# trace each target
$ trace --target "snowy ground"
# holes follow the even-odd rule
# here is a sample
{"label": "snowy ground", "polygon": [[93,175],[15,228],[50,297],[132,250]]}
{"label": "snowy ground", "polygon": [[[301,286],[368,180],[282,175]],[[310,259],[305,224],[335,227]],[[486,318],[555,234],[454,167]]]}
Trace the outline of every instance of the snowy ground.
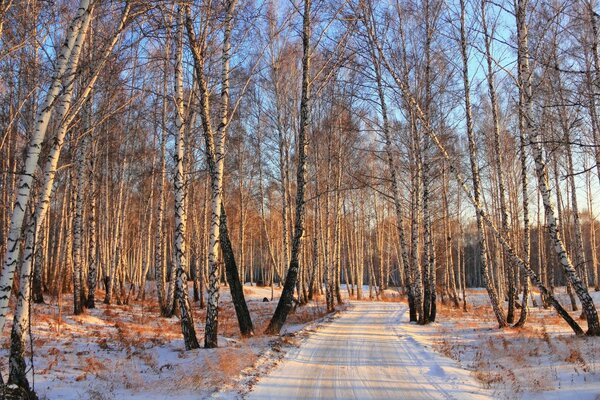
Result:
{"label": "snowy ground", "polygon": [[298,348],[289,352],[282,363],[267,376],[260,380],[248,398],[253,400],[266,399],[390,399],[394,398],[411,399],[489,399],[488,394],[466,370],[462,369],[452,360],[436,353],[416,340],[418,327],[407,323],[407,306],[401,303],[376,302],[354,302],[350,309],[312,335]]}
{"label": "snowy ground", "polygon": [[[408,323],[406,307],[391,303],[352,303],[368,310],[367,316],[355,308],[342,314],[341,321],[326,325],[302,344],[300,348],[290,351],[283,364],[259,382],[251,398],[397,398],[400,389],[403,398],[472,398],[476,395],[498,399],[561,399],[600,400],[600,339],[575,336],[567,325],[552,310],[532,306],[526,328],[498,330],[485,290],[473,289],[468,292],[469,312],[442,305],[438,307],[438,322],[425,327]],[[563,288],[557,288],[557,296],[565,307],[570,304]],[[578,319],[581,311],[571,312],[586,330],[585,321]],[[593,292],[595,303],[600,305],[600,293]],[[535,295],[537,304],[541,304],[539,295]],[[386,310],[384,315],[378,312],[378,308]]]}
{"label": "snowy ground", "polygon": [[[262,302],[264,297],[270,298],[270,288],[245,287],[245,294],[257,333],[256,338],[240,339],[235,315],[227,288],[222,288],[219,319],[219,349],[185,351],[179,322],[176,317],[166,319],[158,317],[158,306],[151,300],[121,306],[115,305],[107,306],[102,303],[103,294],[99,292],[97,308],[76,317],[71,315],[72,299],[66,295],[61,301],[47,297],[48,305],[35,305],[33,314],[34,362],[34,376],[29,372],[30,380],[41,399],[85,399],[98,400],[121,399],[162,399],[167,398],[190,399],[206,398],[229,387],[234,388],[243,370],[250,369],[263,358],[274,358],[286,348],[282,340],[261,335],[276,305],[280,292],[276,287],[274,302]],[[291,315],[282,333],[299,331],[308,323],[322,317],[325,313],[323,304],[317,301]],[[0,350],[0,370],[6,375],[10,325],[3,332]],[[205,312],[193,304],[198,340],[202,340]],[[148,299],[154,299],[153,288],[149,284]]]}
{"label": "snowy ground", "polygon": [[[226,287],[221,292],[219,349],[185,351],[177,318],[159,319],[153,287],[149,284],[148,301],[123,306],[98,304],[98,308],[77,317],[71,316],[71,299],[67,296],[60,300],[48,298],[49,305],[35,305],[33,321],[35,388],[41,399],[161,399],[244,398],[253,388],[252,398],[290,398],[295,394],[305,398],[397,397],[400,389],[405,398],[436,398],[559,399],[600,400],[600,338],[577,338],[553,310],[533,307],[526,328],[498,330],[484,290],[475,289],[468,292],[469,312],[464,312],[445,305],[438,306],[438,322],[427,326],[409,324],[405,307],[393,290],[386,292],[386,302],[352,302],[349,309],[334,316],[326,316],[323,301],[318,300],[292,314],[278,339],[261,335],[273,311],[280,292],[276,289],[274,302],[262,302],[264,297],[270,298],[270,288],[245,287],[245,291],[258,336],[240,340],[235,316]],[[1,336],[0,368],[5,375],[10,322]],[[204,311],[193,306],[198,338],[203,338]],[[570,303],[560,288],[558,296],[565,308]],[[571,313],[586,328],[579,311]],[[600,304],[600,293],[592,292],[596,304]]]}
{"label": "snowy ground", "polygon": [[[600,399],[600,338],[576,337],[554,310],[530,306],[530,316],[524,328],[498,330],[485,290],[470,290],[467,294],[469,309],[468,313],[444,306],[438,308],[438,323],[425,327],[419,327],[418,337],[421,342],[432,345],[436,350],[457,361],[490,390],[495,399],[562,399],[595,400]],[[557,288],[558,298],[566,309],[570,310],[570,304],[563,288]],[[587,323],[579,318],[581,311],[570,312],[585,331]],[[592,292],[595,303],[600,305],[600,293]],[[540,300],[537,294],[536,301],[540,305]]]}

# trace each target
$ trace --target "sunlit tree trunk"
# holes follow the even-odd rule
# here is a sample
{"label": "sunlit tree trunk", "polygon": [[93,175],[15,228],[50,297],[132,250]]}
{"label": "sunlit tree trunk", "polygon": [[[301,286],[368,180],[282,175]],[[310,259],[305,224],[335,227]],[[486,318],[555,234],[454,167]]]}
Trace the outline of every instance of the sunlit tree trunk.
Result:
{"label": "sunlit tree trunk", "polygon": [[578,275],[567,252],[559,233],[554,206],[551,199],[551,191],[548,180],[548,171],[540,140],[540,129],[534,124],[531,108],[532,91],[529,64],[527,21],[526,16],[528,0],[517,0],[517,7],[516,14],[519,37],[518,49],[521,54],[519,67],[522,71],[521,89],[525,94],[525,121],[526,131],[530,142],[534,160],[536,173],[538,180],[538,188],[541,192],[549,234],[560,263],[581,302],[588,324],[587,334],[591,336],[600,336],[600,325],[597,312],[593,301],[587,289]]}
{"label": "sunlit tree trunk", "polygon": [[67,69],[75,70],[77,66],[71,63],[77,59],[71,56],[77,38],[83,35],[82,28],[84,22],[90,15],[90,0],[81,0],[75,16],[66,33],[64,42],[57,56],[56,70],[49,89],[43,103],[39,108],[34,127],[34,131],[27,148],[27,155],[22,170],[19,175],[18,191],[11,219],[5,255],[0,276],[0,333],[5,325],[9,299],[12,288],[15,270],[17,265],[20,252],[20,241],[25,213],[30,199],[34,174],[41,151],[41,145],[44,139],[50,118],[55,105],[55,100],[59,93],[61,83],[65,78]]}
{"label": "sunlit tree trunk", "polygon": [[[507,202],[506,184],[503,169],[503,160],[500,139],[500,125],[497,99],[492,56],[491,49],[493,36],[488,31],[486,11],[488,0],[481,0],[481,19],[485,42],[485,47],[487,70],[486,74],[491,105],[492,109],[493,129],[493,141],[495,172],[497,176],[499,200],[501,219],[501,231],[508,239],[510,231],[510,225]],[[511,267],[506,270],[508,289],[507,293],[508,299],[508,309],[506,318],[506,322],[510,324],[514,322],[515,304],[515,285],[516,271]],[[502,262],[502,260],[497,261]]]}
{"label": "sunlit tree trunk", "polygon": [[[66,125],[62,126],[56,135],[55,140],[46,164],[44,174],[44,184],[36,211],[29,225],[24,258],[20,271],[19,290],[11,335],[11,344],[9,360],[9,384],[14,384],[29,391],[30,387],[26,376],[25,353],[25,335],[30,323],[31,281],[32,265],[35,254],[35,246],[40,229],[49,205],[51,192],[59,156],[67,129]],[[91,8],[85,10],[82,22],[70,56],[69,65],[66,71],[67,84],[59,100],[59,120],[63,120],[68,112],[70,107],[75,78],[75,70],[78,64],[84,39],[88,29],[92,11]],[[75,292],[75,303],[79,308],[74,309],[77,313],[81,312],[81,308],[79,292]],[[65,256],[69,257],[71,252],[67,251]],[[74,271],[74,277],[78,276],[78,271]]]}
{"label": "sunlit tree trunk", "polygon": [[[473,185],[473,198],[476,209],[481,208],[481,195],[479,170],[476,143],[474,135],[473,121],[471,108],[469,74],[469,62],[467,52],[467,42],[465,20],[465,0],[460,0],[461,8],[461,52],[463,64],[462,72],[464,91],[467,126],[467,131],[469,147],[469,153]],[[485,234],[482,218],[478,211],[476,216],[479,241],[479,246],[481,261],[481,274],[496,318],[498,323],[501,328],[507,326],[503,308],[499,301],[496,291],[491,284],[487,264],[487,250]]]}
{"label": "sunlit tree trunk", "polygon": [[176,108],[175,125],[176,130],[174,192],[175,190],[175,242],[174,255],[175,265],[173,266],[176,279],[175,299],[179,307],[179,314],[186,351],[200,347],[196,337],[192,313],[188,296],[188,283],[186,271],[187,254],[185,241],[187,217],[185,211],[185,205],[186,191],[184,175],[184,135],[186,130],[184,121],[185,113],[183,94],[183,40],[184,18],[183,10],[179,8],[178,13],[175,76],[175,104]]}
{"label": "sunlit tree trunk", "polygon": [[[216,133],[213,129],[209,103],[210,95],[204,69],[206,55],[206,30],[202,30],[201,37],[197,39],[189,8],[187,12],[186,26],[194,60],[194,69],[198,83],[200,106],[200,112],[206,149],[205,150],[210,177],[211,193],[211,213],[210,240],[208,252],[209,274],[209,282],[207,298],[207,315],[205,327],[205,348],[217,348],[218,320],[219,281],[218,249],[220,234],[228,235],[226,226],[220,230],[221,210],[223,199],[223,180],[225,149],[225,141],[230,120],[229,100],[230,102],[229,84],[231,49],[231,38],[233,15],[237,2],[236,0],[226,0],[225,5],[225,16],[223,36],[223,49],[221,59],[220,121]],[[242,286],[237,284],[229,285],[233,298],[245,303]],[[239,283],[239,274],[236,267],[235,273],[229,270],[230,277]],[[238,315],[238,321],[250,321],[250,315]],[[252,327],[240,326],[246,336],[250,334]],[[244,307],[236,308],[236,312],[244,312]],[[222,247],[223,252],[231,249]],[[234,258],[234,252],[227,256]],[[223,237],[223,241],[230,239]]]}
{"label": "sunlit tree trunk", "polygon": [[[521,191],[523,214],[523,261],[529,268],[530,262],[530,246],[531,242],[530,237],[529,206],[529,202],[527,164],[527,146],[525,126],[525,100],[523,91],[520,91],[518,109],[519,114],[518,118],[519,138],[519,152],[521,180]],[[522,303],[522,307],[519,319],[515,325],[517,328],[525,325],[528,315],[529,277],[525,274],[524,281]],[[518,67],[518,80],[520,85],[524,77],[521,75],[524,71]],[[518,58],[519,65],[521,65],[520,57],[524,55],[519,51]],[[520,31],[517,31],[517,40],[520,41]],[[538,241],[538,246],[541,247],[542,243]],[[538,229],[542,228],[538,223]]]}
{"label": "sunlit tree trunk", "polygon": [[311,33],[311,0],[304,0],[302,44],[303,48],[302,71],[302,95],[300,109],[300,125],[297,142],[297,177],[296,210],[294,232],[289,266],[281,296],[274,314],[266,330],[267,334],[278,334],[293,306],[293,295],[297,277],[299,265],[298,259],[304,227],[305,201],[304,197],[307,173],[306,163],[307,153],[307,138],[310,119],[310,99],[311,83],[309,79],[311,55],[310,41]]}

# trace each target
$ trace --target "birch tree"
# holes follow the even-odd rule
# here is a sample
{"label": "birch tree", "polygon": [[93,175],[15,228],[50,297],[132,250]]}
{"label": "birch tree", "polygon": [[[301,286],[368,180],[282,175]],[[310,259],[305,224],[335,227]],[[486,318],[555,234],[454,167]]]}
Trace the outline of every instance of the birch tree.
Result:
{"label": "birch tree", "polygon": [[549,185],[547,163],[543,153],[540,130],[533,118],[532,111],[532,104],[531,72],[529,66],[528,33],[527,14],[528,0],[516,0],[515,9],[517,28],[519,35],[518,49],[519,53],[519,66],[521,79],[519,89],[524,94],[524,110],[525,128],[535,164],[535,170],[538,182],[538,188],[542,197],[548,231],[558,258],[568,280],[573,286],[581,304],[588,323],[588,329],[587,334],[591,336],[600,336],[600,324],[594,303],[588,291],[574,268],[558,229],[558,225],[554,205],[551,198],[552,193]]}
{"label": "birch tree", "polygon": [[294,231],[290,257],[290,263],[281,296],[275,311],[266,330],[266,334],[278,334],[293,306],[293,296],[299,268],[299,256],[304,228],[305,200],[305,193],[307,174],[307,154],[308,142],[307,138],[310,121],[311,80],[310,76],[311,56],[311,10],[312,0],[303,0],[302,46],[303,50],[302,65],[302,82],[300,112],[300,123],[297,141],[297,156],[298,160],[296,182],[297,187],[296,198]]}
{"label": "birch tree", "polygon": [[[205,66],[208,55],[208,25],[201,26],[200,36],[196,35],[193,18],[189,6],[186,12],[186,27],[194,61],[194,70],[198,84],[200,113],[205,143],[205,152],[210,176],[211,198],[211,211],[210,240],[208,256],[209,272],[209,282],[207,298],[207,314],[205,330],[205,348],[217,348],[219,286],[218,249],[220,234],[220,225],[223,199],[223,180],[225,149],[225,141],[230,121],[230,79],[231,39],[232,27],[235,8],[237,4],[237,0],[226,0],[223,4],[225,16],[223,28],[223,43],[221,61],[221,68],[219,118],[219,123],[216,132],[213,126],[210,107],[210,95],[205,70]],[[230,286],[234,302],[246,303],[240,285]],[[243,334],[250,335],[252,331],[252,326],[239,326]],[[238,316],[238,321],[250,321],[250,315]],[[237,271],[231,275],[233,279],[240,280]],[[244,312],[244,306],[235,310],[239,312]]]}
{"label": "birch tree", "polygon": [[5,255],[0,276],[0,332],[4,327],[8,310],[8,303],[13,284],[14,274],[18,261],[20,250],[20,241],[26,209],[31,197],[32,185],[35,170],[41,151],[41,145],[45,137],[46,132],[55,104],[55,100],[59,93],[62,82],[65,78],[67,69],[75,70],[77,66],[70,63],[75,60],[71,55],[74,49],[77,38],[83,35],[83,24],[90,12],[90,0],[81,0],[75,15],[66,33],[64,42],[57,56],[57,66],[49,89],[36,117],[36,121],[31,139],[29,143],[25,162],[19,175],[18,192],[11,219]]}
{"label": "birch tree", "polygon": [[185,112],[183,93],[183,45],[184,11],[179,6],[178,15],[176,40],[175,85],[175,97],[176,113],[175,120],[176,136],[175,169],[174,185],[175,195],[175,257],[176,289],[175,298],[179,306],[180,319],[186,350],[200,348],[196,336],[193,318],[188,296],[188,281],[186,271],[186,245],[185,241],[186,229],[186,223],[185,202],[186,192],[184,176],[184,135],[186,130],[184,118]]}

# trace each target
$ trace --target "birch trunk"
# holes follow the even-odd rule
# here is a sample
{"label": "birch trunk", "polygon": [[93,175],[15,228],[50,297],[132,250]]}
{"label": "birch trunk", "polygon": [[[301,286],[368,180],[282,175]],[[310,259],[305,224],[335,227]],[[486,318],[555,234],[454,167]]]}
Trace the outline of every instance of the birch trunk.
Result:
{"label": "birch trunk", "polygon": [[239,272],[235,260],[233,248],[232,248],[228,233],[226,212],[223,205],[221,205],[221,211],[219,229],[220,227],[221,246],[225,267],[227,281],[229,285],[232,298],[242,337],[250,337],[254,335],[254,329],[248,308],[245,299],[243,291],[243,285],[239,278]]}
{"label": "birch trunk", "polygon": [[185,202],[186,192],[184,174],[184,144],[185,124],[184,120],[185,110],[183,96],[183,45],[184,13],[180,7],[178,13],[177,36],[177,49],[175,69],[175,96],[176,116],[175,120],[176,136],[174,189],[175,193],[175,242],[174,255],[175,263],[174,267],[176,278],[175,300],[178,302],[181,325],[186,350],[196,349],[200,347],[196,336],[192,313],[188,296],[188,283],[186,271],[186,244],[185,240],[186,230],[186,222]]}
{"label": "birch trunk", "polygon": [[77,65],[70,65],[73,59],[71,56],[76,40],[81,34],[83,22],[88,18],[90,11],[90,0],[81,0],[75,16],[67,31],[65,40],[57,57],[57,67],[51,84],[44,101],[38,111],[33,134],[27,148],[27,155],[19,177],[18,190],[10,223],[5,255],[0,276],[0,333],[5,326],[8,304],[13,284],[14,274],[18,261],[23,222],[27,206],[30,200],[34,173],[37,165],[41,150],[41,145],[44,139],[50,118],[55,105],[55,100],[59,93],[61,83],[65,77],[67,69],[75,70]]}
{"label": "birch trunk", "polygon": [[324,281],[327,312],[332,312],[334,309],[334,305],[333,294],[334,292],[332,256],[331,223],[330,219],[331,211],[330,213],[331,208],[330,204],[331,200],[331,185],[332,163],[332,154],[331,131],[328,135],[327,146],[327,167],[325,193],[325,202],[322,214],[321,221],[322,221],[320,229],[322,238],[324,275]]}
{"label": "birch trunk", "polygon": [[[530,260],[530,232],[528,186],[526,142],[525,119],[525,99],[523,91],[519,92],[519,103],[518,107],[519,113],[519,129],[520,163],[522,199],[523,217],[523,261],[529,268]],[[515,326],[520,327],[524,326],[528,316],[529,278],[526,274],[524,280],[522,303],[522,307],[520,317]],[[523,77],[522,74],[523,72],[522,68],[518,68],[518,82],[522,82]],[[518,54],[518,63],[521,65],[520,57],[524,55],[521,51]],[[521,32],[517,31],[517,40],[520,41]],[[543,245],[539,241],[538,246]],[[539,223],[537,228],[540,229]]]}
{"label": "birch trunk", "polygon": [[[236,0],[229,0],[225,2],[226,15],[224,24],[221,78],[221,87],[220,122],[215,134],[212,125],[210,111],[208,85],[204,70],[206,46],[206,38],[202,36],[199,48],[189,8],[187,12],[186,25],[189,39],[192,44],[192,53],[194,60],[194,67],[198,84],[200,103],[200,111],[206,148],[205,150],[210,177],[211,195],[211,215],[210,240],[208,252],[209,274],[209,284],[207,298],[207,315],[205,329],[205,348],[217,348],[218,320],[219,279],[218,250],[220,231],[221,209],[223,198],[222,192],[225,149],[225,140],[229,123],[229,83],[231,48],[230,40],[232,27],[233,15],[237,2]],[[230,285],[230,290],[235,292],[235,296],[245,303],[242,287],[239,283],[239,275],[237,271],[231,278],[236,280],[236,284]],[[238,315],[238,320],[251,320],[249,315]],[[243,309],[236,307],[236,312]],[[239,328],[246,330],[247,326]],[[231,252],[230,257],[235,257]],[[229,240],[228,237],[221,240]]]}
{"label": "birch trunk", "polygon": [[[496,88],[492,59],[491,47],[493,39],[488,31],[487,22],[486,11],[488,0],[481,0],[481,15],[483,34],[484,32],[487,73],[486,76],[490,100],[492,109],[493,129],[493,146],[495,155],[494,160],[494,167],[498,182],[498,189],[501,218],[501,231],[508,239],[510,231],[510,226],[507,203],[507,197],[505,179],[503,169],[503,160],[500,142],[500,126]],[[511,267],[506,271],[508,284],[508,308],[506,322],[510,324],[514,322],[515,302],[515,276],[514,269]],[[503,262],[500,258],[498,262]]]}
{"label": "birch trunk", "polygon": [[420,312],[420,307],[415,308],[416,304],[420,304],[420,295],[417,303],[415,294],[411,280],[409,279],[411,275],[409,270],[410,266],[408,249],[404,227],[404,217],[400,198],[400,194],[397,175],[397,168],[395,164],[392,149],[392,144],[387,107],[381,74],[381,65],[374,48],[374,44],[370,41],[371,56],[375,73],[378,94],[382,117],[382,128],[384,135],[386,160],[390,175],[396,222],[396,226],[399,237],[401,249],[401,261],[404,268],[405,280],[406,284],[405,289],[407,294],[410,311],[411,321],[413,321],[413,316]]}
{"label": "birch trunk", "polygon": [[[65,72],[68,82],[59,100],[58,119],[63,122],[56,135],[44,169],[44,182],[36,210],[28,229],[25,250],[20,272],[19,290],[11,335],[11,347],[9,359],[9,384],[14,384],[29,391],[29,385],[26,375],[26,367],[24,358],[25,352],[25,335],[30,323],[31,281],[32,265],[35,255],[35,247],[41,226],[49,206],[51,194],[59,156],[67,129],[67,123],[64,119],[70,107],[75,78],[75,71],[79,62],[79,58],[84,39],[91,20],[92,6],[85,13],[70,55],[69,65]],[[70,257],[70,251],[66,251],[66,257]],[[79,305],[80,296],[75,301]]]}
{"label": "birch trunk", "polygon": [[310,120],[310,97],[311,83],[309,79],[311,55],[310,43],[311,31],[311,0],[304,0],[302,41],[303,45],[302,74],[302,95],[300,109],[300,129],[298,134],[297,147],[298,156],[297,177],[296,209],[294,233],[290,258],[290,263],[283,290],[275,312],[266,330],[266,334],[278,334],[282,327],[293,305],[293,295],[297,277],[299,265],[298,259],[304,227],[305,201],[304,195],[307,175],[306,161],[307,137]]}
{"label": "birch trunk", "polygon": [[[84,136],[79,144],[76,155],[77,159],[77,173],[76,200],[74,221],[73,234],[73,259],[74,263],[73,286],[73,311],[74,315],[80,315],[83,311],[83,297],[82,277],[84,267],[82,253],[84,227],[83,226],[83,216],[85,181],[85,161],[87,146],[87,138]],[[83,118],[90,118],[87,115]]]}
{"label": "birch trunk", "polygon": [[[154,247],[154,264],[155,280],[157,288],[157,298],[160,310],[160,315],[164,317],[168,317],[169,311],[167,305],[166,280],[165,239],[165,225],[164,220],[165,198],[166,176],[166,144],[168,132],[167,131],[167,102],[163,99],[161,121],[161,153],[160,176],[157,182],[158,184],[157,221]],[[168,60],[170,56],[170,42],[171,32],[169,26],[171,25],[167,23],[163,72],[163,94],[166,98],[168,92],[167,83],[168,83],[167,74],[169,64]]]}
{"label": "birch trunk", "polygon": [[528,0],[518,0],[516,13],[517,23],[517,28],[520,34],[518,48],[521,55],[519,67],[522,71],[522,78],[520,89],[524,92],[525,100],[525,122],[526,130],[531,147],[535,164],[535,168],[538,181],[538,187],[542,197],[548,230],[560,263],[568,280],[572,285],[581,302],[583,311],[588,323],[587,336],[600,336],[600,324],[594,303],[588,291],[575,269],[559,233],[554,206],[551,199],[551,191],[548,180],[548,173],[546,161],[543,154],[542,145],[540,141],[540,129],[534,124],[531,106],[532,95],[531,80],[529,65],[528,36],[526,16]]}
{"label": "birch trunk", "polygon": [[[465,0],[460,0],[461,8],[461,52],[463,64],[463,80],[467,126],[468,141],[470,161],[473,185],[473,199],[476,210],[481,209],[481,196],[480,181],[476,142],[475,141],[470,96],[470,90],[467,47],[467,42],[465,20]],[[504,311],[500,303],[495,288],[491,285],[487,264],[487,250],[485,234],[482,217],[478,211],[476,217],[479,240],[479,246],[481,261],[481,274],[495,315],[500,328],[506,327],[507,323],[504,315]]]}
{"label": "birch trunk", "polygon": [[[219,226],[221,211],[221,206],[223,202],[222,193],[222,188],[224,165],[224,149],[226,130],[229,120],[229,68],[231,44],[230,44],[232,13],[236,1],[229,0],[224,32],[221,79],[221,120],[216,133],[216,137],[212,137],[211,132],[205,132],[206,149],[208,158],[213,159],[210,163],[211,189],[211,220],[209,254],[209,281],[207,305],[207,314],[205,330],[205,348],[217,347],[219,286],[218,277],[218,254]],[[204,98],[208,98],[208,88],[203,80],[200,84]],[[208,102],[204,102],[204,106],[208,106]],[[207,111],[202,114],[208,115]]]}
{"label": "birch trunk", "polygon": [[91,189],[90,190],[90,208],[88,216],[89,234],[90,234],[89,241],[88,264],[89,262],[88,277],[87,283],[88,285],[88,296],[86,302],[86,307],[90,309],[95,308],[95,293],[97,285],[97,270],[99,262],[96,231],[96,219],[97,205],[96,197],[98,197],[96,179],[96,155],[97,157],[96,144],[93,137],[92,139],[92,155],[89,162],[87,170],[90,180]]}

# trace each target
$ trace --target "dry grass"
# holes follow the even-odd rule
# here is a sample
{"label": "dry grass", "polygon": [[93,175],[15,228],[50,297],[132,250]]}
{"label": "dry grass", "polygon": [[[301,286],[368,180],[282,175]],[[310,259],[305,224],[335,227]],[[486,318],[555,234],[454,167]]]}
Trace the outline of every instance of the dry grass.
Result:
{"label": "dry grass", "polygon": [[321,318],[327,314],[326,308],[323,307],[317,303],[314,307],[306,306],[298,307],[294,312],[290,314],[287,321],[291,324],[304,324],[315,320]]}
{"label": "dry grass", "polygon": [[243,348],[221,348],[211,350],[213,356],[210,363],[200,364],[195,363],[187,367],[185,373],[178,374],[169,382],[164,383],[168,388],[177,391],[194,391],[207,390],[208,387],[214,390],[226,384],[239,375],[241,371],[253,365],[256,361],[257,357],[249,347]]}
{"label": "dry grass", "polygon": [[236,314],[234,309],[229,307],[219,307],[219,330],[224,336],[231,337],[239,334],[239,327]]}
{"label": "dry grass", "polygon": [[217,352],[217,371],[224,374],[226,376],[236,376],[240,371],[249,366],[253,365],[257,358],[257,356],[249,348],[243,349],[246,351],[241,351],[236,349],[225,348]]}
{"label": "dry grass", "polygon": [[154,346],[166,343],[169,339],[181,336],[180,327],[178,321],[173,321],[164,319],[158,324],[144,324],[130,323],[122,321],[117,321],[115,325],[117,331],[116,340],[125,348],[143,348],[150,344]]}
{"label": "dry grass", "polygon": [[[220,341],[221,348],[208,350],[201,349],[193,352],[185,352],[183,348],[180,322],[176,317],[167,319],[159,317],[159,308],[151,289],[147,292],[146,299],[139,301],[132,296],[128,305],[105,305],[102,301],[105,295],[100,289],[96,294],[96,309],[87,310],[80,316],[72,316],[72,295],[64,294],[59,298],[46,297],[47,304],[33,305],[33,332],[37,373],[49,381],[58,379],[78,390],[84,385],[91,399],[114,399],[113,391],[125,388],[135,391],[142,387],[159,391],[182,390],[209,393],[234,382],[243,370],[252,367],[257,360],[259,352],[267,349],[270,341],[262,336],[278,301],[261,302],[257,295],[265,291],[257,288],[244,288],[245,292],[253,298],[248,304],[255,328],[256,337],[239,340],[239,328],[234,308],[230,301],[222,300],[219,309],[219,334],[234,341]],[[324,303],[318,299],[306,306],[298,307],[288,318],[288,324],[302,324],[321,318],[326,314]],[[206,309],[202,310],[194,303],[192,308],[198,340],[202,340]],[[296,345],[297,338],[285,337],[279,340],[285,345]],[[8,345],[8,335],[4,335],[2,345]],[[6,328],[10,333],[11,315]],[[275,295],[281,291],[276,288]]]}
{"label": "dry grass", "polygon": [[102,371],[107,370],[105,362],[98,360],[96,357],[92,356],[83,358],[80,362],[82,373],[75,378],[75,381],[85,380],[89,374],[95,375]]}
{"label": "dry grass", "polygon": [[[594,373],[597,363],[590,361],[590,357],[594,359],[594,341],[574,336],[561,318],[550,310],[531,309],[526,325],[521,328],[507,328],[499,330],[490,305],[474,306],[467,312],[448,304],[438,306],[439,321],[455,321],[454,327],[444,326],[440,328],[440,337],[435,344],[437,351],[466,365],[473,371],[473,375],[487,387],[494,389],[496,394],[513,393],[514,397],[518,397],[518,393],[555,390],[557,387],[559,367],[562,375],[570,370],[564,365],[572,365],[571,371],[575,377],[583,373]],[[451,334],[456,329],[464,331],[457,337]],[[572,312],[572,316],[577,319],[580,312]],[[583,379],[588,379],[584,374]]]}
{"label": "dry grass", "polygon": [[504,381],[504,377],[501,373],[485,371],[476,371],[472,374],[477,380],[484,384],[484,388],[490,389],[493,384],[498,384]]}
{"label": "dry grass", "polygon": [[407,297],[396,293],[386,293],[384,297],[380,297],[380,301],[384,302],[393,303],[405,302]]}

